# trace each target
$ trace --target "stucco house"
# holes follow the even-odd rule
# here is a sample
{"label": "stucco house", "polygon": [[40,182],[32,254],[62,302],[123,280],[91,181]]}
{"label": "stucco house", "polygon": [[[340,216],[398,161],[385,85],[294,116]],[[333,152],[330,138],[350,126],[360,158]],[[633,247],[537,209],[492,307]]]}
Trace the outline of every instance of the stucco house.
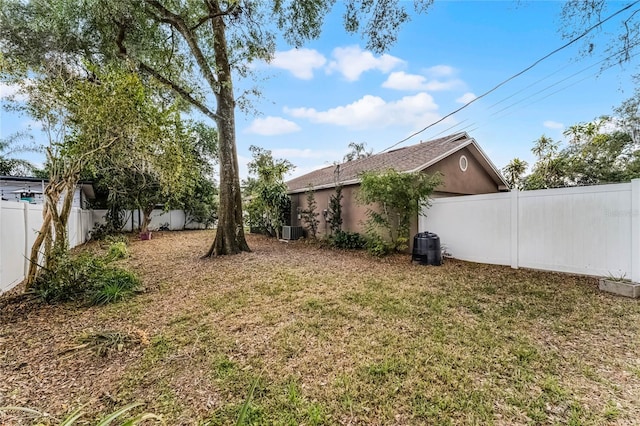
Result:
{"label": "stucco house", "polygon": [[[356,196],[360,182],[359,175],[365,171],[381,171],[391,168],[401,172],[422,172],[430,174],[441,172],[444,182],[434,192],[433,197],[446,197],[500,192],[508,190],[508,186],[500,172],[483,151],[477,142],[465,132],[462,132],[352,161],[326,167],[293,179],[287,182],[288,192],[291,198],[291,226],[303,226],[300,219],[300,210],[307,208],[305,193],[312,186],[319,211],[319,233],[327,233],[330,229],[322,212],[329,207],[329,197],[334,193],[337,182],[343,184],[342,217],[344,230],[363,233],[367,207],[357,203]],[[417,216],[411,228],[411,236],[417,232]]]}

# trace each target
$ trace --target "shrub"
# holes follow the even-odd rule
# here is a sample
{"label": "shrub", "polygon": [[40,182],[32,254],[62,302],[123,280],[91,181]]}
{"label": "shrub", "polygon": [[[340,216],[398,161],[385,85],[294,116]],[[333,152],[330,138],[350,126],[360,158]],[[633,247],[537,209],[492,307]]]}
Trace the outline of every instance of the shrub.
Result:
{"label": "shrub", "polygon": [[342,219],[342,208],[341,203],[343,198],[342,191],[342,185],[337,185],[335,188],[335,194],[332,194],[329,199],[329,203],[328,216],[327,220],[329,224],[332,234],[336,234],[341,232],[343,220]]}
{"label": "shrub", "polygon": [[106,268],[103,272],[101,277],[97,280],[91,293],[90,301],[94,305],[103,305],[116,302],[126,298],[132,295],[136,289],[140,288],[140,280],[134,273],[120,268]]}
{"label": "shrub", "polygon": [[123,243],[126,245],[130,244],[129,243],[129,239],[126,234],[120,233],[114,233],[116,234],[111,234],[105,237],[104,241],[108,244]]}
{"label": "shrub", "polygon": [[338,231],[331,238],[331,243],[333,247],[344,249],[363,249],[366,245],[367,241],[365,237],[358,233],[345,231]]}
{"label": "shrub", "polygon": [[300,211],[302,221],[309,233],[309,236],[313,239],[317,239],[317,231],[320,223],[318,219],[319,214],[320,213],[316,212],[317,206],[313,189],[311,186],[306,193],[307,208]]}
{"label": "shrub", "polygon": [[108,249],[107,258],[110,261],[121,259],[128,257],[128,251],[126,243],[122,242],[115,242],[110,245]]}
{"label": "shrub", "polygon": [[[430,196],[436,187],[442,183],[441,174],[428,175],[422,172],[408,173],[402,173],[392,169],[384,171],[366,172],[360,175],[361,183],[358,195],[358,202],[363,205],[373,205],[378,208],[368,208],[367,215],[368,234],[376,234],[380,237],[384,237],[391,242],[390,246],[393,250],[402,251],[408,247],[411,218],[425,214],[425,210],[430,204]],[[372,250],[379,253],[384,251],[382,243],[378,239],[374,239],[371,244]]]}
{"label": "shrub", "polygon": [[119,301],[131,295],[140,285],[138,277],[133,273],[120,268],[108,266],[108,263],[116,258],[113,253],[121,253],[124,243],[117,243],[111,246],[116,247],[103,258],[87,253],[75,256],[68,254],[60,256],[57,260],[57,267],[52,270],[44,270],[36,279],[33,289],[34,293],[47,303],[58,303],[72,301],[80,301],[92,304],[104,304]]}
{"label": "shrub", "polygon": [[90,232],[90,239],[100,241],[107,240],[112,237],[117,237],[121,235],[120,228],[114,228],[112,224],[108,223],[102,224],[96,223],[93,228]]}
{"label": "shrub", "polygon": [[57,260],[57,267],[52,270],[42,269],[42,271],[35,280],[33,289],[36,295],[48,303],[57,303],[83,299],[87,292],[91,289],[93,280],[99,271],[104,268],[104,264],[100,258],[85,253],[75,257],[68,254],[60,256]]}
{"label": "shrub", "polygon": [[374,256],[379,257],[383,257],[388,255],[392,253],[395,249],[395,244],[385,241],[383,238],[376,234],[369,234],[367,238],[365,247],[368,253]]}

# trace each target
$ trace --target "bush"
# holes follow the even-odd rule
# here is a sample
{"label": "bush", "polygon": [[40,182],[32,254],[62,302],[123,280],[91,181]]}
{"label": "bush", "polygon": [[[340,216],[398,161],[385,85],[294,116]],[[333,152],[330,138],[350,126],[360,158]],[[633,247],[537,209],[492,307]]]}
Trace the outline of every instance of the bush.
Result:
{"label": "bush", "polygon": [[374,256],[379,257],[383,257],[388,255],[395,251],[395,244],[385,241],[383,238],[376,234],[369,234],[366,243],[366,248],[368,253]]}
{"label": "bush", "polygon": [[100,279],[96,282],[91,294],[90,300],[93,305],[103,305],[116,302],[124,299],[132,295],[136,289],[140,288],[140,280],[134,273],[118,268],[108,268],[104,270]]}
{"label": "bush", "polygon": [[104,268],[103,261],[99,258],[88,254],[84,254],[74,257],[68,254],[57,257],[57,263],[54,269],[43,269],[35,280],[33,289],[36,294],[45,301],[49,303],[57,303],[83,299],[88,291],[92,286],[92,281],[99,271]]}
{"label": "bush", "polygon": [[108,249],[107,258],[110,261],[121,259],[128,257],[128,251],[126,243],[122,242],[115,242],[110,245]]}
{"label": "bush", "polygon": [[93,228],[90,232],[90,239],[99,241],[106,240],[113,236],[121,235],[120,230],[113,227],[112,223],[108,223],[102,224],[96,223]]}
{"label": "bush", "polygon": [[367,241],[365,237],[358,233],[352,232],[342,231],[338,231],[331,237],[331,245],[334,247],[344,249],[363,249],[366,245]]}
{"label": "bush", "polygon": [[103,258],[87,253],[75,256],[65,254],[57,258],[56,267],[48,270],[43,268],[43,272],[35,280],[33,290],[35,294],[47,303],[58,303],[72,301],[80,301],[92,304],[104,304],[119,301],[131,295],[141,285],[138,277],[133,273],[120,268],[108,266],[108,263],[115,259],[114,253],[121,253],[123,243],[117,243],[111,246],[116,247]]}
{"label": "bush", "polygon": [[120,233],[114,233],[116,234],[111,234],[105,237],[104,240],[107,244],[123,243],[126,245],[130,244],[129,243],[129,239],[126,234]]}

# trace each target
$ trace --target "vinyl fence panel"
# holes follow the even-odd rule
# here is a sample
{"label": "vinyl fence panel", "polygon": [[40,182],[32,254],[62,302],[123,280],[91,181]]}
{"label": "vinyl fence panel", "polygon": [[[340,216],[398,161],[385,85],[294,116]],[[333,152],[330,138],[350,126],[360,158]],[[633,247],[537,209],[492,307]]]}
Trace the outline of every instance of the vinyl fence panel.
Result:
{"label": "vinyl fence panel", "polygon": [[427,231],[436,233],[448,252],[457,258],[482,263],[510,265],[510,209],[511,197],[509,193],[496,193],[498,194],[477,195],[460,197],[440,198],[433,200],[433,204],[426,212],[427,216],[420,218],[419,232]]}
{"label": "vinyl fence panel", "polygon": [[640,179],[629,183],[584,187],[503,193],[434,199],[431,207],[426,211],[427,217],[420,217],[419,231],[430,231],[439,235],[441,242],[453,257],[478,262],[591,275],[625,277],[640,282]]}
{"label": "vinyl fence panel", "polygon": [[0,201],[0,292],[11,288],[23,280],[24,276],[24,251],[26,235],[24,204],[16,202],[8,202]]}
{"label": "vinyl fence panel", "polygon": [[[43,206],[21,202],[0,201],[0,293],[12,288],[24,279],[29,265],[29,253],[43,222]],[[91,212],[72,207],[69,219],[68,228],[69,242],[71,247],[84,243],[93,224],[91,220]]]}

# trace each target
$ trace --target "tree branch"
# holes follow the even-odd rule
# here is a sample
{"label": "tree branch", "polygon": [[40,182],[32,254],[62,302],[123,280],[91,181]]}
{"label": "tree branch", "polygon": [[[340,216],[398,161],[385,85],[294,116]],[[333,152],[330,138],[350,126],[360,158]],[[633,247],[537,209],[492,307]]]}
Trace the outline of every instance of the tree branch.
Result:
{"label": "tree branch", "polygon": [[[207,61],[201,49],[196,40],[196,37],[187,25],[182,16],[175,14],[162,5],[158,0],[145,0],[147,4],[161,14],[162,20],[177,29],[188,45],[197,63],[200,70],[212,89],[214,93],[217,93],[218,85],[218,81]],[[222,12],[217,15],[222,16],[226,13]]]}
{"label": "tree branch", "polygon": [[209,20],[219,16],[224,16],[228,14],[229,13],[223,12],[215,14],[209,14],[200,18],[195,25],[189,28],[189,30],[193,32],[194,31]]}
{"label": "tree branch", "polygon": [[119,27],[119,31],[116,40],[116,44],[119,50],[119,54],[124,58],[129,59],[135,62],[137,67],[143,72],[148,74],[173,90],[208,117],[214,120],[218,120],[219,116],[202,103],[195,98],[184,88],[173,81],[165,77],[159,72],[150,66],[129,56],[126,47],[124,43],[126,32],[124,24],[116,23]]}
{"label": "tree branch", "polygon": [[182,87],[163,76],[157,71],[149,66],[141,62],[138,62],[138,67],[142,70],[173,90],[211,119],[216,120],[220,118],[220,116],[211,110],[205,105],[194,97]]}

